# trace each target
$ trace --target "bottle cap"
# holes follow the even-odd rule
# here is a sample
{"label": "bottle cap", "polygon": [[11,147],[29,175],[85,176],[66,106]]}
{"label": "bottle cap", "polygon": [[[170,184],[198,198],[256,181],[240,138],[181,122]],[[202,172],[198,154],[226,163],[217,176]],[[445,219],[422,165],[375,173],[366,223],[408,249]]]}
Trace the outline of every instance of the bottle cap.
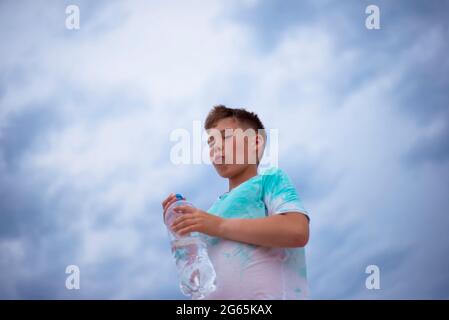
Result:
{"label": "bottle cap", "polygon": [[180,194],[178,193],[175,195],[177,200],[182,200],[185,198]]}

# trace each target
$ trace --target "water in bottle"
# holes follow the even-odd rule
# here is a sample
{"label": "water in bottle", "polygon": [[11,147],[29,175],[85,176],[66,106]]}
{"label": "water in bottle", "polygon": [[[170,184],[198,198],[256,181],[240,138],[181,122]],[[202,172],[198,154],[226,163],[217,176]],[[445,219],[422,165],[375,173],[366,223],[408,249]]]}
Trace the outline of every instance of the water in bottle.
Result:
{"label": "water in bottle", "polygon": [[172,210],[177,206],[185,205],[194,207],[191,203],[186,201],[180,194],[176,194],[177,201],[170,205],[165,214],[165,223],[168,229],[171,242],[171,247],[172,253],[175,259],[180,279],[180,286],[182,293],[195,299],[202,299],[216,289],[215,281],[216,275],[214,268],[209,258],[207,251],[207,246],[200,233],[196,232],[180,236],[170,230],[170,225],[181,213],[177,213]]}

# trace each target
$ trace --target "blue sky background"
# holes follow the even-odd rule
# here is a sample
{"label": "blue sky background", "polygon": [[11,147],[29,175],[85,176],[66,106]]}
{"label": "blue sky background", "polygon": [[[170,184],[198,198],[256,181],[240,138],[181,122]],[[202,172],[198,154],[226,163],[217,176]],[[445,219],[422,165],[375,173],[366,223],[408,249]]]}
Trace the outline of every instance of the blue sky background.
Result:
{"label": "blue sky background", "polygon": [[[279,129],[279,164],[292,178],[311,217],[311,239],[306,249],[312,299],[449,298],[449,76],[449,3],[445,1],[291,1],[233,0],[229,1],[13,1],[0,1],[0,262],[0,298],[32,298],[181,299],[159,202],[170,192],[183,192],[195,205],[206,210],[228,186],[209,165],[175,165],[170,162],[170,131],[181,127],[191,130],[193,120],[203,121],[211,106],[220,103],[235,107],[246,107],[258,113],[268,128]],[[65,29],[65,7],[77,3],[81,14],[81,30],[72,31]],[[381,30],[365,29],[365,7],[371,3],[380,6]],[[81,269],[81,290],[65,289],[65,268],[72,263]],[[365,267],[371,264],[380,266],[381,290],[365,289]]]}

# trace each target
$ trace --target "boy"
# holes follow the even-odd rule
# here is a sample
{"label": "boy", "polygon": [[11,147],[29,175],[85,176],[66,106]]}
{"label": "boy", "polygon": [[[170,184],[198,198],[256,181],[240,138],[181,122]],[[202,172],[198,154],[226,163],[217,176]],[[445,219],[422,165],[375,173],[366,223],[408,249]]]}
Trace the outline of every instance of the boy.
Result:
{"label": "boy", "polygon": [[[172,229],[180,235],[196,231],[204,234],[208,245],[208,253],[216,271],[217,289],[205,299],[303,299],[308,297],[304,246],[307,244],[309,236],[309,218],[291,181],[282,170],[275,168],[269,169],[262,174],[258,174],[257,168],[263,153],[266,137],[264,126],[256,114],[242,109],[233,109],[220,105],[213,108],[208,115],[204,125],[209,135],[210,156],[217,173],[222,177],[228,179],[229,191],[220,196],[207,212],[199,209],[185,206],[180,206],[175,209],[183,214],[172,223]],[[162,203],[164,211],[176,200],[175,195],[171,194]]]}

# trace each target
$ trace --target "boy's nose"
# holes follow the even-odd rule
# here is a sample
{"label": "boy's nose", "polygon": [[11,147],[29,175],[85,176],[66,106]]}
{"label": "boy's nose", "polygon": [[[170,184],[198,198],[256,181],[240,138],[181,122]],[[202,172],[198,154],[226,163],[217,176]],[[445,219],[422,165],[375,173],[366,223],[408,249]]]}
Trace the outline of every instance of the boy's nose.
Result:
{"label": "boy's nose", "polygon": [[219,163],[217,164],[224,163],[224,156],[221,150],[215,150],[211,152],[211,159],[213,162],[214,163]]}
{"label": "boy's nose", "polygon": [[212,151],[211,149],[213,155],[218,154],[222,154],[223,152],[223,145],[216,144],[218,145],[214,145],[212,149]]}

